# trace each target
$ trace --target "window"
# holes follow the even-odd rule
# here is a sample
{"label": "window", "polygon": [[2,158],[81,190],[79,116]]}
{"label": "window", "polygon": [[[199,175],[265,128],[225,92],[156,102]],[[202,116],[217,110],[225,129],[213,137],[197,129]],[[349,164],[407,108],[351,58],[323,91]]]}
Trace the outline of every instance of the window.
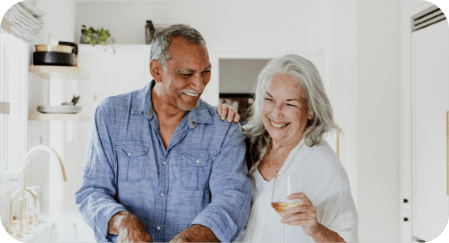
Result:
{"label": "window", "polygon": [[28,91],[27,93],[28,81],[29,48],[26,42],[10,34],[1,34],[0,39],[0,101],[6,102],[10,103],[10,115],[0,115],[0,169],[2,182],[9,179],[17,179],[20,166],[27,148],[27,119]]}

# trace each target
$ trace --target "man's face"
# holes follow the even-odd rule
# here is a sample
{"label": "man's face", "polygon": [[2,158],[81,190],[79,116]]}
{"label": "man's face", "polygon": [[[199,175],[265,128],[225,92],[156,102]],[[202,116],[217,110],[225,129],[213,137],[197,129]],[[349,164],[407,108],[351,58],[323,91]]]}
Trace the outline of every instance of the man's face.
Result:
{"label": "man's face", "polygon": [[161,85],[167,96],[165,100],[168,104],[176,109],[184,111],[192,110],[197,106],[199,99],[211,77],[211,64],[209,60],[208,52],[206,47],[199,44],[194,44],[189,42],[183,37],[172,37],[170,45],[168,49],[171,59],[166,62],[166,70],[162,70],[161,81]]}

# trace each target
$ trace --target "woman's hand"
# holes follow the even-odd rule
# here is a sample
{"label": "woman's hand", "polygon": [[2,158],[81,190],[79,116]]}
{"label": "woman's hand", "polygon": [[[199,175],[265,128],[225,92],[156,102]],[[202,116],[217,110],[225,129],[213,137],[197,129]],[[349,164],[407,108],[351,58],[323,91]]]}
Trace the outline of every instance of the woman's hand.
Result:
{"label": "woman's hand", "polygon": [[316,209],[308,198],[304,193],[295,193],[286,197],[290,200],[297,199],[301,199],[303,203],[302,205],[293,207],[286,210],[281,214],[282,218],[281,222],[290,225],[298,225],[303,227],[304,232],[308,235],[312,237],[315,242],[346,242],[343,238],[339,236],[339,234],[327,228],[323,225],[317,222]]}
{"label": "woman's hand", "polygon": [[290,225],[297,225],[302,226],[306,234],[312,237],[317,233],[318,225],[316,211],[316,209],[308,198],[304,193],[295,193],[286,197],[290,200],[296,199],[300,199],[303,203],[303,204],[299,206],[295,206],[286,210],[280,214],[282,217],[281,223],[284,223]]}
{"label": "woman's hand", "polygon": [[217,107],[217,112],[221,119],[221,120],[225,120],[226,116],[227,118],[227,120],[230,124],[233,120],[235,122],[239,122],[240,118],[240,117],[236,110],[230,106],[229,106],[225,104],[219,104]]}

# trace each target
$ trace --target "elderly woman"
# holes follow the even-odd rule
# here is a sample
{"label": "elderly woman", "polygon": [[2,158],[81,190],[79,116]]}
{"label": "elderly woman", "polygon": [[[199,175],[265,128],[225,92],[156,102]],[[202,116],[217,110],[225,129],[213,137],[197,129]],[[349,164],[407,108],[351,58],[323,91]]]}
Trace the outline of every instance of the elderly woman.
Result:
{"label": "elderly woman", "polygon": [[[347,175],[337,156],[329,145],[323,138],[323,134],[334,129],[340,129],[333,121],[332,109],[326,94],[319,74],[315,66],[308,60],[296,55],[286,55],[269,62],[259,75],[255,93],[255,101],[250,110],[248,122],[243,128],[248,143],[247,158],[252,185],[252,208],[245,232],[241,233],[238,239],[247,242],[281,242],[284,236],[284,224],[288,225],[287,236],[289,242],[358,242],[357,230],[358,218]],[[295,174],[299,180],[294,186],[298,192],[289,195],[288,200],[300,199],[304,204],[292,207],[279,214],[270,206],[274,186],[273,182],[276,175],[282,176]],[[221,104],[217,109],[223,120],[227,116],[230,122],[234,117],[235,111]]]}

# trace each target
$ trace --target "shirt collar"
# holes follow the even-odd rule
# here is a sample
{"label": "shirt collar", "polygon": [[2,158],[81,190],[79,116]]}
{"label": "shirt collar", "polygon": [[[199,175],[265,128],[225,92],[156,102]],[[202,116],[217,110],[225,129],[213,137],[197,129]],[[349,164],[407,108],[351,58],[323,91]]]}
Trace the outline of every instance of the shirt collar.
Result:
{"label": "shirt collar", "polygon": [[133,101],[131,112],[133,114],[143,114],[149,119],[151,119],[153,115],[151,92],[152,87],[154,87],[155,83],[155,81],[153,80],[149,83],[143,88],[137,91],[135,98]]}
{"label": "shirt collar", "polygon": [[[151,97],[152,93],[151,91],[155,84],[157,83],[153,80],[142,89],[137,91],[136,97],[134,100],[131,111],[132,114],[144,114],[147,118],[151,120],[153,118],[154,114],[152,106],[152,101]],[[196,126],[196,122],[197,123],[213,124],[213,120],[208,108],[205,102],[200,99],[197,106],[192,110],[187,113],[189,117],[189,124],[192,128]]]}

